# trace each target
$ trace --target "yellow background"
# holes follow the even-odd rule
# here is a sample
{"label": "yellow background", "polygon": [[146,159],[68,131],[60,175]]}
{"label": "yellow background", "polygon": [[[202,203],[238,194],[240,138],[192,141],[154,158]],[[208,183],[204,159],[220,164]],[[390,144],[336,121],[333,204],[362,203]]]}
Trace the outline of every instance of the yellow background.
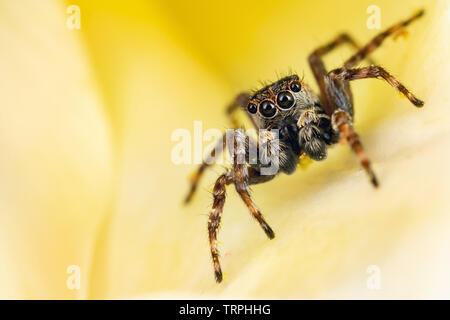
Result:
{"label": "yellow background", "polygon": [[[450,298],[449,167],[450,143],[449,64],[450,10],[448,1],[177,1],[31,0],[23,1],[1,0],[0,13],[0,298],[270,298]],[[374,4],[380,6],[382,29],[411,15],[419,8],[426,8],[426,15],[408,28],[409,36],[388,40],[372,57],[427,103],[418,111],[384,82],[369,79],[352,83],[356,107],[356,125],[382,185],[374,191],[347,146],[335,146],[326,162],[313,164],[308,169],[253,188],[254,199],[277,234],[276,240],[269,241],[230,187],[220,234],[222,262],[227,278],[220,286],[214,282],[205,224],[211,203],[210,189],[216,176],[224,170],[219,165],[206,175],[191,206],[180,205],[188,187],[187,177],[195,165],[174,165],[170,158],[172,131],[179,128],[193,129],[193,120],[203,120],[203,129],[228,127],[223,109],[237,92],[258,87],[259,81],[270,80],[294,70],[316,89],[307,61],[309,52],[347,30],[362,44],[380,31],[366,28],[367,6]],[[78,5],[81,10],[81,30],[66,29],[67,5]],[[369,290],[366,285],[369,264],[381,267],[381,290]],[[66,285],[69,265],[79,265],[81,272],[81,290],[69,290]],[[337,67],[353,52],[345,46],[325,58],[328,68]]]}

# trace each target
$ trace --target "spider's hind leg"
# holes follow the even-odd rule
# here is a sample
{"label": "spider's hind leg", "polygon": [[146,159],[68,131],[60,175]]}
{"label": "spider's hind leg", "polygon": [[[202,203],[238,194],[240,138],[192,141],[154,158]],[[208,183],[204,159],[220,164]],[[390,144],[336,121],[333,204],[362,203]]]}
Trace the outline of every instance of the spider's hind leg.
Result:
{"label": "spider's hind leg", "polygon": [[392,26],[383,32],[377,35],[358,52],[348,59],[344,64],[344,68],[352,68],[364,59],[375,50],[383,43],[386,38],[392,35],[401,30],[420,17],[424,15],[424,10],[421,10],[408,19]]}
{"label": "spider's hind leg", "polygon": [[[352,46],[355,50],[359,52],[362,49],[352,37],[347,33],[343,33],[339,35],[338,35],[334,40],[323,46],[316,49],[312,54],[316,55],[320,57],[325,56],[323,55],[327,54],[341,45],[346,43]],[[369,62],[369,63],[374,64],[374,63],[373,59],[367,58]]]}
{"label": "spider's hind leg", "polygon": [[226,185],[234,183],[237,192],[270,239],[274,239],[274,233],[263,217],[261,213],[251,199],[249,192],[249,184],[253,184],[262,183],[273,179],[276,175],[263,175],[255,168],[247,165],[247,160],[249,156],[249,146],[256,147],[258,145],[240,130],[235,130],[232,138],[233,146],[230,151],[233,157],[233,165],[232,169],[218,178],[213,188],[213,203],[212,210],[209,216],[208,225],[208,230],[211,254],[213,262],[216,281],[221,282],[223,278],[222,272],[219,260],[217,234],[220,223],[226,196]]}
{"label": "spider's hind leg", "polygon": [[[249,179],[255,179],[259,173],[252,168],[249,168],[244,165],[238,165],[234,170],[234,182],[236,190],[239,195],[256,220],[257,220],[269,239],[275,239],[275,233],[265,220],[262,214],[251,198],[249,191]],[[268,176],[268,179],[265,179],[265,181],[271,180],[274,176]],[[249,171],[252,175],[250,177]]]}

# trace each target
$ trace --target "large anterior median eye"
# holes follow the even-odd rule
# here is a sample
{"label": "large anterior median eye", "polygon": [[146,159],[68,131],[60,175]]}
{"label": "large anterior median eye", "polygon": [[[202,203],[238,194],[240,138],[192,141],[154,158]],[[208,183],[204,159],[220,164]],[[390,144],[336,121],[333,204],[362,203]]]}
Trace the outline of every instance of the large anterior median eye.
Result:
{"label": "large anterior median eye", "polygon": [[272,101],[268,100],[265,100],[261,102],[259,107],[259,111],[263,117],[270,118],[274,117],[277,111],[277,109],[275,105]]}
{"label": "large anterior median eye", "polygon": [[277,97],[277,103],[280,108],[284,109],[288,109],[294,106],[295,102],[294,96],[288,91],[283,91],[279,93]]}

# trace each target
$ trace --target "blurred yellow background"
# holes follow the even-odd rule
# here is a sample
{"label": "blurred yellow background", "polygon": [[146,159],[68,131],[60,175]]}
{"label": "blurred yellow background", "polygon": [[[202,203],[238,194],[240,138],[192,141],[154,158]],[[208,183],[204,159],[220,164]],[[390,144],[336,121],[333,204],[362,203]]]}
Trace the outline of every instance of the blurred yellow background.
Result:
{"label": "blurred yellow background", "polygon": [[[161,298],[450,298],[449,172],[450,140],[449,70],[450,9],[448,0],[376,1],[176,1],[0,0],[0,148],[0,298],[48,299]],[[170,161],[171,133],[178,128],[193,129],[193,120],[203,120],[203,129],[228,127],[223,108],[238,91],[257,88],[261,80],[271,81],[293,69],[316,89],[307,61],[309,52],[347,30],[362,44],[379,32],[366,27],[367,7],[374,4],[380,7],[382,30],[424,7],[427,14],[408,28],[409,36],[388,40],[372,57],[427,103],[418,111],[383,81],[367,80],[352,83],[356,107],[356,125],[382,185],[379,190],[373,190],[347,146],[335,146],[326,162],[312,164],[309,169],[253,188],[254,198],[278,236],[270,242],[230,187],[220,234],[222,265],[227,277],[219,286],[214,281],[205,226],[211,203],[210,187],[223,168],[217,165],[206,175],[191,206],[180,205],[188,187],[187,177],[196,165],[175,165]],[[328,68],[338,67],[353,51],[345,46],[325,58]],[[373,291],[367,287],[368,265],[379,266],[382,288]],[[81,28],[70,30],[66,25],[69,5],[80,6]],[[81,288],[72,290],[67,286],[68,266],[80,266]]]}

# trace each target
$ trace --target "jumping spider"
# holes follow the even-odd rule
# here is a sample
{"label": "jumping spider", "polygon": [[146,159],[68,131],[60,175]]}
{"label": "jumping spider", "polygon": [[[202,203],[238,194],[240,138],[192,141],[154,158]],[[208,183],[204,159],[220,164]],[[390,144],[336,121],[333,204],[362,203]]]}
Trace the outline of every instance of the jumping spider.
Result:
{"label": "jumping spider", "polygon": [[[359,68],[354,67],[367,57],[389,36],[401,31],[412,22],[424,14],[423,10],[408,19],[393,26],[376,36],[365,47],[359,48],[348,34],[341,34],[333,41],[313,51],[308,60],[320,90],[320,98],[296,74],[281,79],[251,94],[246,92],[239,94],[226,110],[232,120],[234,128],[240,127],[233,114],[242,107],[246,112],[256,129],[279,129],[280,159],[278,171],[272,175],[261,175],[261,164],[243,163],[234,162],[231,169],[218,177],[213,188],[213,204],[208,223],[209,240],[216,281],[221,282],[223,277],[219,261],[217,242],[217,234],[226,197],[226,185],[233,183],[237,192],[270,239],[274,238],[274,232],[264,219],[261,213],[252,200],[249,193],[249,186],[271,180],[280,172],[291,174],[295,171],[299,157],[306,155],[317,161],[325,160],[328,148],[341,140],[345,140],[356,154],[375,188],[379,185],[358,135],[355,131],[353,125],[354,112],[350,81],[369,78],[382,78],[404,95],[417,107],[422,107],[424,102],[418,99],[382,67],[373,65]],[[321,57],[345,42],[351,45],[358,51],[346,61],[342,67],[328,72]],[[186,203],[190,201],[196,189],[200,178],[210,162],[204,161],[192,179],[190,190],[185,200]],[[249,146],[250,137],[240,133],[234,139],[246,139],[245,148]],[[233,154],[234,159],[238,156],[239,148],[234,148]],[[226,135],[217,143],[225,145]],[[215,157],[215,150],[210,155]],[[243,152],[249,154],[247,149]]]}

